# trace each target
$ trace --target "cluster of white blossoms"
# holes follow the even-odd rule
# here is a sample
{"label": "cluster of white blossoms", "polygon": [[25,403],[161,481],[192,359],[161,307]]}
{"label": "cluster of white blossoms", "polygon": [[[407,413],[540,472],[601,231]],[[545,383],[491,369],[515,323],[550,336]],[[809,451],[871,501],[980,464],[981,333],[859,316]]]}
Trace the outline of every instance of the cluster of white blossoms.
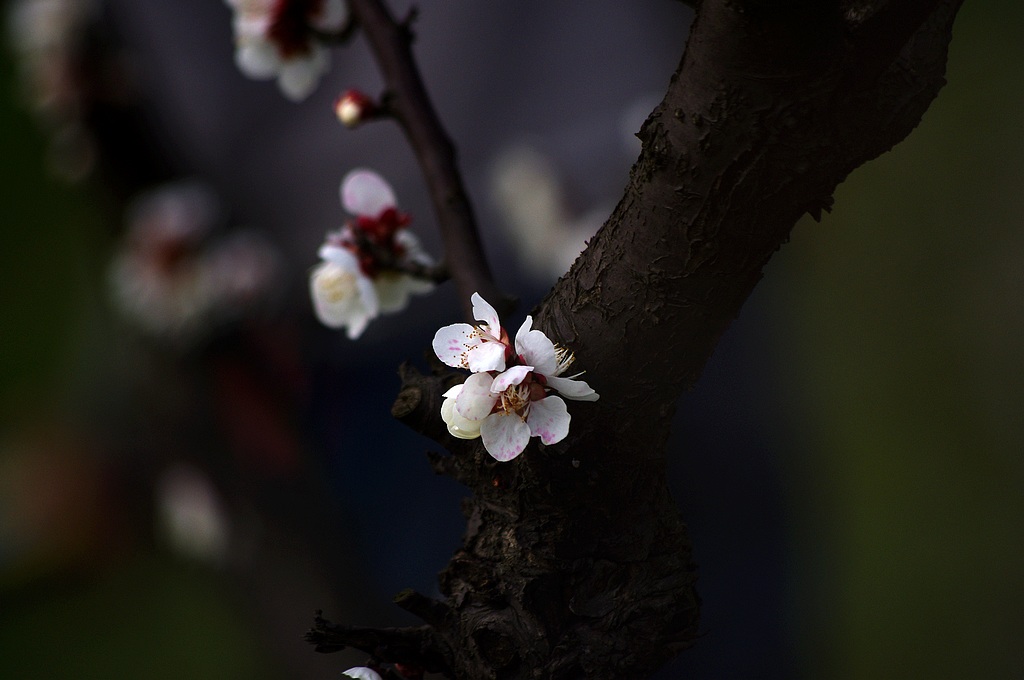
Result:
{"label": "cluster of white blossoms", "polygon": [[207,338],[211,332],[235,320],[256,315],[270,305],[280,284],[282,272],[279,252],[261,235],[249,229],[237,228],[222,236],[215,235],[223,208],[207,185],[191,181],[183,181],[160,186],[134,199],[127,210],[125,234],[110,264],[109,275],[110,294],[115,307],[135,327],[152,337],[185,347]]}
{"label": "cluster of white blossoms", "polygon": [[302,101],[314,90],[320,78],[329,69],[329,52],[319,35],[339,32],[348,21],[348,8],[345,0],[225,0],[234,12],[233,26],[236,46],[235,61],[241,71],[248,77],[259,80],[277,78],[279,88],[286,97],[294,101]]}
{"label": "cluster of white blossoms", "polygon": [[474,318],[482,323],[475,325],[462,323],[445,326],[437,331],[431,345],[439,359],[449,366],[468,369],[473,373],[463,384],[453,387],[444,394],[441,415],[450,433],[456,437],[466,439],[481,437],[488,453],[498,461],[508,461],[520,455],[534,435],[547,445],[559,442],[568,434],[570,417],[562,397],[583,401],[596,401],[599,396],[586,382],[562,375],[574,361],[572,353],[552,342],[542,331],[532,329],[532,317],[528,316],[518,331],[513,345],[499,321],[496,310],[477,293],[472,296]]}
{"label": "cluster of white blossoms", "polygon": [[429,267],[434,263],[420,245],[418,239],[406,229],[412,218],[396,209],[395,196],[389,184],[373,171],[359,169],[347,174],[341,185],[341,201],[346,210],[355,216],[341,230],[330,233],[318,252],[322,262],[313,269],[310,276],[311,295],[315,312],[322,323],[333,328],[346,328],[349,339],[356,339],[365,329],[369,322],[381,313],[398,311],[406,306],[410,295],[428,292],[434,287],[433,282],[413,275],[404,270],[410,266]]}

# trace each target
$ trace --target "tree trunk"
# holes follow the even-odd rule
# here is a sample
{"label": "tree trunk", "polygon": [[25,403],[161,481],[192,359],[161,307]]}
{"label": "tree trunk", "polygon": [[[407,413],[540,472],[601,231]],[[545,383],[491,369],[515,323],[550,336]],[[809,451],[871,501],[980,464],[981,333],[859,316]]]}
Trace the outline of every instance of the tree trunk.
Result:
{"label": "tree trunk", "polygon": [[310,638],[323,650],[355,645],[385,660],[417,665],[460,678],[645,678],[695,640],[699,606],[689,539],[665,480],[668,428],[680,393],[693,385],[720,338],[800,216],[830,209],[834,188],[855,168],[891,148],[912,131],[941,87],[953,20],[962,0],[756,1],[705,0],[699,6],[682,61],[664,99],[639,132],[644,145],[621,202],[582,255],[537,309],[534,327],[573,350],[589,384],[602,395],[598,403],[571,403],[572,425],[568,439],[549,447],[533,444],[512,463],[494,463],[478,443],[451,439],[439,417],[441,394],[457,376],[421,376],[407,368],[395,414],[443,445],[451,454],[433,456],[435,467],[471,487],[464,544],[440,575],[444,603],[406,592],[397,601],[429,624],[416,629],[378,631],[336,626],[320,619]]}

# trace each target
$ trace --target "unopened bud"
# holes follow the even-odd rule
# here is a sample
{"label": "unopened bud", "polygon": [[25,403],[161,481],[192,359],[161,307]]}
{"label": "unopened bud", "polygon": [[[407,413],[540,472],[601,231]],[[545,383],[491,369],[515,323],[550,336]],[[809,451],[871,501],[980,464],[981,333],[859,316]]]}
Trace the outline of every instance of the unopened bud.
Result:
{"label": "unopened bud", "polygon": [[342,124],[349,128],[354,128],[372,117],[376,112],[376,105],[368,96],[358,90],[350,89],[342,93],[334,103],[335,113]]}

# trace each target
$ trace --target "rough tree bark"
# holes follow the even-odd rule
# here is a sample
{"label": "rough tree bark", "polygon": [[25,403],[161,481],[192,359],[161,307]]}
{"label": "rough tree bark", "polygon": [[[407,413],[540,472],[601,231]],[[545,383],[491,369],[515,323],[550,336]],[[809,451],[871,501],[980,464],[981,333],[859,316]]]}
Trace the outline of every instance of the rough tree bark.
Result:
{"label": "rough tree bark", "polygon": [[601,401],[573,405],[570,437],[551,448],[533,444],[512,463],[494,463],[477,443],[449,438],[438,415],[443,391],[459,376],[424,376],[405,368],[395,415],[443,445],[451,455],[432,455],[435,468],[464,482],[474,493],[464,507],[469,522],[463,545],[440,575],[443,603],[408,591],[395,600],[427,622],[423,628],[381,630],[356,629],[319,620],[309,637],[323,652],[351,645],[386,661],[416,665],[457,678],[643,678],[695,641],[699,604],[687,532],[665,482],[667,430],[679,395],[694,383],[721,336],[800,217],[830,209],[834,189],[853,169],[888,150],[911,132],[941,88],[953,20],[962,0],[743,1],[705,0],[698,7],[682,61],[663,100],[639,132],[644,145],[621,202],[591,244],[535,311],[535,326],[573,350]]}

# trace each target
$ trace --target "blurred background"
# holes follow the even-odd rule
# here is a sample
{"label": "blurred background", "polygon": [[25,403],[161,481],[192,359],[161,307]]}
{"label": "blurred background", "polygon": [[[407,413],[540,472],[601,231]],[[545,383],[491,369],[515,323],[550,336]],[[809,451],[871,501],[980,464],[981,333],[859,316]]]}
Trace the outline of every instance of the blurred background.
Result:
{"label": "blurred background", "polygon": [[[308,298],[308,274],[325,234],[345,222],[337,184],[352,167],[371,167],[387,177],[429,251],[441,254],[420,173],[395,125],[384,122],[349,131],[336,122],[331,102],[346,87],[379,93],[380,78],[362,40],[331,50],[331,67],[313,94],[299,104],[282,97],[273,81],[248,81],[234,64],[231,8],[203,0],[23,0],[4,4],[8,27],[0,57],[0,237],[0,678],[327,678],[366,660],[359,654],[317,655],[301,638],[318,608],[331,620],[389,626],[413,623],[389,598],[408,586],[430,594],[463,529],[457,483],[432,475],[423,453],[433,446],[389,419],[400,360],[421,363],[437,326],[457,320],[458,306],[449,285],[374,323],[357,342],[316,322]],[[699,562],[704,636],[660,678],[1014,678],[1024,673],[1024,361],[1024,88],[1020,76],[1024,7],[1002,0],[971,0],[957,21],[946,87],[909,140],[853,174],[837,191],[834,214],[800,223],[676,416],[671,477]],[[659,99],[681,55],[691,11],[670,0],[554,7],[539,1],[495,4],[460,0],[421,7],[416,53],[438,109],[455,140],[501,285],[521,297],[520,316],[542,296],[615,204],[640,146],[632,135]]]}

